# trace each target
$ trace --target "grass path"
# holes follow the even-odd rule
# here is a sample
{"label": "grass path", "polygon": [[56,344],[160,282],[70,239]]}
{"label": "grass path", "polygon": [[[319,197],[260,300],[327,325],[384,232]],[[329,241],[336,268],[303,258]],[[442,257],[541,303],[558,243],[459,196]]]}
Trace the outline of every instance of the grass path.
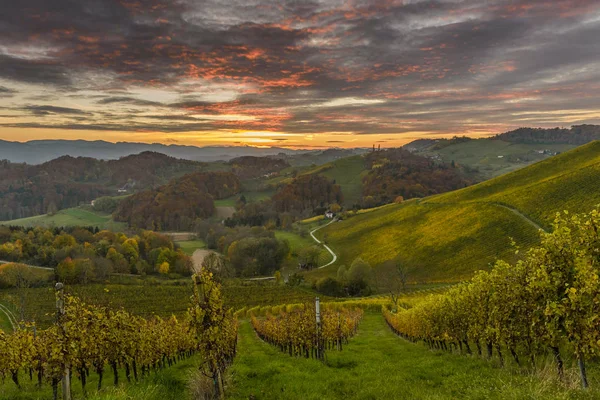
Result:
{"label": "grass path", "polygon": [[0,303],[0,329],[5,331],[10,332],[15,330],[18,324],[17,320],[13,312],[9,308],[4,305]]}
{"label": "grass path", "polygon": [[431,352],[422,345],[410,343],[399,338],[391,332],[379,314],[366,314],[360,326],[358,335],[340,352],[328,352],[326,365],[314,360],[290,357],[258,339],[248,322],[241,322],[239,352],[232,368],[231,386],[228,393],[228,399],[287,399],[291,400],[330,399],[548,399],[564,399],[597,398],[598,391],[585,394],[579,391],[568,392],[551,382],[544,382],[531,375],[497,367],[491,362],[455,354]]}
{"label": "grass path", "polygon": [[517,209],[504,204],[498,203],[491,203],[498,206],[509,210],[515,214],[516,215],[520,217],[538,230],[542,230],[547,233],[547,230],[545,229],[537,223]]}

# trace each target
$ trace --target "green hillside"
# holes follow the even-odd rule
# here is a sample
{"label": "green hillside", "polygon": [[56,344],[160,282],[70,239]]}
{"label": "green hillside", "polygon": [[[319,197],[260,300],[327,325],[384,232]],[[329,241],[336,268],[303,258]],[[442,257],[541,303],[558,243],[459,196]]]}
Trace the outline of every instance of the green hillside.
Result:
{"label": "green hillside", "polygon": [[389,206],[336,223],[318,232],[320,236],[327,234],[330,247],[339,255],[339,261],[330,267],[311,273],[313,279],[326,274],[334,274],[339,265],[349,265],[358,255],[374,266],[393,258],[408,266],[410,280],[415,282],[458,281],[469,277],[476,270],[485,268],[497,258],[509,259],[515,257],[510,238],[524,249],[538,241],[537,223],[548,228],[555,212],[567,209],[574,212],[585,211],[600,203],[600,142],[595,142],[520,170],[471,187],[422,200]]}
{"label": "green hillside", "polygon": [[0,221],[0,225],[8,225],[29,227],[40,226],[49,227],[54,226],[58,227],[75,226],[97,226],[101,229],[107,229],[117,231],[122,231],[127,228],[125,223],[115,222],[110,214],[93,211],[87,208],[79,207],[61,210],[53,215],[48,214],[7,221]]}
{"label": "green hillside", "polygon": [[324,176],[340,185],[344,196],[344,203],[346,207],[351,207],[352,205],[360,202],[362,195],[362,179],[366,170],[364,159],[361,155],[342,158],[329,163],[318,166],[303,172],[302,175],[315,174],[319,174]]}
{"label": "green hillside", "polygon": [[549,154],[541,154],[537,151],[546,151],[553,154],[565,152],[577,147],[572,144],[546,144],[512,143],[507,141],[490,138],[479,139],[460,142],[439,148],[434,145],[417,151],[417,154],[436,157],[445,162],[449,163],[453,161],[458,164],[465,165],[478,169],[482,177],[489,178],[508,173],[534,163],[548,158]]}
{"label": "green hillside", "polygon": [[556,212],[567,210],[574,212],[586,211],[591,207],[600,203],[600,142],[597,141],[535,164],[524,169],[460,190],[429,198],[426,202],[431,203],[483,202],[504,204],[519,211],[545,228],[549,228]]}

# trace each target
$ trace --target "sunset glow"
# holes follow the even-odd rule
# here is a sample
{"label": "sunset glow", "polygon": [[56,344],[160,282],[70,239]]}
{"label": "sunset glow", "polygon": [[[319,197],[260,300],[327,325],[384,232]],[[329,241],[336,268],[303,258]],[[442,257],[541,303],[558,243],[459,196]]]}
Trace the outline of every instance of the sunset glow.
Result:
{"label": "sunset glow", "polygon": [[171,143],[199,145],[250,145],[294,147],[318,147],[397,146],[420,137],[487,136],[523,126],[550,127],[600,122],[600,5],[596,0],[482,1],[353,1],[194,1],[134,0],[69,2],[36,0],[5,5],[0,20],[0,139],[22,141],[41,139],[74,139]]}

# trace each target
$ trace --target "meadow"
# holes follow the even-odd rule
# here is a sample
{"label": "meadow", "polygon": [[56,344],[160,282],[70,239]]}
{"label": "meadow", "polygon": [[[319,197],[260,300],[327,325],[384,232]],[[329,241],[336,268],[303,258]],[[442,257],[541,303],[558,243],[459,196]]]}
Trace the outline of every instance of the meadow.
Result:
{"label": "meadow", "polygon": [[1,225],[8,225],[30,227],[40,226],[47,227],[88,226],[92,226],[115,231],[122,231],[126,229],[127,225],[121,222],[115,222],[110,214],[93,211],[89,206],[82,206],[80,207],[72,208],[61,210],[53,215],[48,214],[7,221],[0,221]]}
{"label": "meadow", "polygon": [[177,241],[176,243],[183,251],[185,253],[190,256],[192,256],[195,251],[199,249],[202,249],[206,248],[206,244],[203,240],[197,239],[195,240]]}

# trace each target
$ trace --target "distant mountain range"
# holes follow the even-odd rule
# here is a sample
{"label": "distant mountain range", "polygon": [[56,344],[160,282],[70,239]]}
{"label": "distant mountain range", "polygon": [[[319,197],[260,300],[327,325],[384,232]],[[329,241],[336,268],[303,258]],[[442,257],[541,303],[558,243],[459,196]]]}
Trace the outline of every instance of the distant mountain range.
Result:
{"label": "distant mountain range", "polygon": [[310,151],[304,150],[296,150],[277,147],[266,148],[226,146],[204,147],[177,145],[172,145],[123,142],[112,143],[104,141],[67,140],[39,140],[20,143],[0,140],[0,160],[4,159],[14,162],[24,162],[30,164],[40,164],[66,155],[74,157],[80,156],[106,160],[117,159],[130,155],[148,151],[161,153],[172,157],[196,161],[209,162],[221,160],[225,161],[242,156],[268,156],[280,154],[290,155],[303,154]]}

